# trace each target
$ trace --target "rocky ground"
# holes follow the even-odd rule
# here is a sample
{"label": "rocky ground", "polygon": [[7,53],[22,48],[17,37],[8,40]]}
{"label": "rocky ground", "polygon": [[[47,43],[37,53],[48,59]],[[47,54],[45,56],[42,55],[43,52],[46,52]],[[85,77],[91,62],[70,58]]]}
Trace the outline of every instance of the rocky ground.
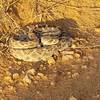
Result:
{"label": "rocky ground", "polygon": [[[100,100],[100,0],[0,0],[0,100]],[[32,62],[27,62],[16,59],[10,55],[8,45],[9,36],[13,33],[18,29],[30,23],[37,24],[45,23],[52,26],[59,26],[63,30],[69,34],[73,40],[72,45],[70,49],[70,52],[68,51],[66,56],[59,56],[58,58],[54,57],[55,59],[50,58],[47,62],[41,61],[36,63]]]}
{"label": "rocky ground", "polygon": [[91,31],[86,33],[85,32],[81,33],[85,35],[80,35],[76,37],[73,37],[73,41],[72,48],[69,52],[66,52],[70,54],[62,57],[59,57],[59,59],[55,61],[54,59],[50,59],[46,62],[41,61],[36,63],[32,62],[27,62],[21,61],[12,57],[9,53],[9,49],[3,47],[3,50],[1,47],[0,58],[0,100],[99,100],[100,98],[100,46],[99,48],[100,42],[100,35],[94,31],[93,31],[91,36]]}

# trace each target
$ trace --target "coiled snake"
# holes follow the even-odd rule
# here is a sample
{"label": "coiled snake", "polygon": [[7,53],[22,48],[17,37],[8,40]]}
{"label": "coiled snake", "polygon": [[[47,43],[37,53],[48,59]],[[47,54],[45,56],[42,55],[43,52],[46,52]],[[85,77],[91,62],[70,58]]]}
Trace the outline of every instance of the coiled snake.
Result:
{"label": "coiled snake", "polygon": [[9,42],[9,46],[11,55],[20,60],[34,62],[32,61],[36,62],[41,60],[46,61],[49,57],[53,57],[52,56],[57,54],[57,53],[63,49],[68,47],[68,42],[67,37],[63,36],[61,30],[59,28],[55,27],[50,27],[44,26],[46,27],[37,27],[32,30],[33,31],[27,32],[18,31],[18,34],[14,34],[10,39]]}

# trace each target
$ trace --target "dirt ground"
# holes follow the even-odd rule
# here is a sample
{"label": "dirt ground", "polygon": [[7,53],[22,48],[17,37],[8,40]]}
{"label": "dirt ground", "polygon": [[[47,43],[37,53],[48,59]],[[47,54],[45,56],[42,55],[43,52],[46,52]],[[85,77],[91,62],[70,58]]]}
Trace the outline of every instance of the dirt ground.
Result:
{"label": "dirt ground", "polygon": [[[74,37],[75,41],[78,37],[80,40],[83,39],[86,41],[82,41],[82,43],[78,44],[78,46],[82,45],[84,46],[88,46],[88,48],[74,48],[75,53],[74,56],[76,57],[62,61],[54,62],[52,60],[48,62],[43,62],[43,61],[35,63],[31,63],[18,60],[9,55],[9,51],[6,47],[3,50],[0,54],[0,100],[99,100],[100,98],[100,49],[98,46],[96,47],[92,47],[89,45],[99,45],[100,43],[100,36],[97,34],[91,35],[87,32],[84,36]],[[86,37],[84,37],[87,33],[87,41]],[[84,42],[88,41],[87,42],[87,43]]]}
{"label": "dirt ground", "polygon": [[[83,15],[79,16],[79,11],[82,15],[81,9],[80,11],[78,7],[78,13],[75,12],[77,11],[72,10],[72,16],[74,18],[71,18],[69,12],[70,14],[71,10],[70,9],[68,14],[69,16],[68,18],[63,17],[63,18],[57,12],[56,18],[58,15],[61,17],[56,19],[51,20],[43,19],[46,21],[41,22],[35,21],[37,22],[34,22],[33,13],[32,15],[33,10],[31,10],[31,1],[33,0],[28,0],[25,2],[24,0],[20,0],[23,5],[20,5],[20,2],[16,7],[16,2],[13,3],[14,0],[6,0],[9,3],[4,3],[3,8],[5,7],[7,8],[4,12],[4,9],[1,9],[2,8],[1,1],[6,1],[4,0],[0,0],[0,14],[1,15],[0,20],[0,100],[100,100],[100,25],[98,25],[99,16],[98,12],[100,12],[99,7],[96,8],[96,10],[93,10],[94,8],[90,7],[90,9],[88,6],[89,12],[91,8],[92,8],[92,10],[97,12],[93,14],[97,14],[97,18],[95,15],[92,16],[92,12],[91,11],[89,17],[86,18],[86,16],[88,16],[83,7],[83,11],[84,11],[86,15],[82,14],[85,16],[84,21],[78,18]],[[73,48],[69,50],[75,53],[67,59],[63,59],[59,57],[60,58],[56,61],[51,59],[46,62],[42,61],[34,63],[35,62],[27,62],[19,60],[11,56],[9,52],[8,42],[9,38],[8,37],[12,35],[15,31],[16,27],[19,28],[19,26],[21,27],[25,25],[38,25],[36,24],[41,25],[47,24],[51,26],[58,26],[69,36],[73,39],[72,47]],[[78,23],[78,20],[81,26],[83,21],[85,25],[89,23],[90,27],[93,23],[93,28],[87,27],[81,29]],[[93,21],[91,25],[91,19],[94,19],[95,18]],[[43,9],[41,7],[40,14]],[[13,2],[11,4],[11,6],[9,2]],[[74,11],[76,15],[74,17]],[[20,9],[16,8],[18,6]],[[75,6],[75,10],[77,9]],[[72,19],[75,18],[76,20]],[[14,6],[12,5],[15,4]],[[71,9],[73,8],[68,8]]]}

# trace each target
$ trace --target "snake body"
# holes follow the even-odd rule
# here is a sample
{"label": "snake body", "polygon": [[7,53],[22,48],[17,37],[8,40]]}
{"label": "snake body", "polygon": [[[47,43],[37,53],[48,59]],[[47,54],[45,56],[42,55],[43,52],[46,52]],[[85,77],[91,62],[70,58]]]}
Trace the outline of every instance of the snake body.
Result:
{"label": "snake body", "polygon": [[11,55],[20,60],[33,62],[34,60],[34,62],[41,61],[41,60],[45,61],[50,57],[55,54],[60,50],[64,48],[67,48],[68,46],[67,42],[61,42],[63,41],[59,39],[60,35],[62,34],[60,30],[56,27],[41,27],[43,28],[38,28],[34,29],[34,32],[32,31],[27,34],[25,33],[16,34],[10,38],[9,42],[9,46]]}

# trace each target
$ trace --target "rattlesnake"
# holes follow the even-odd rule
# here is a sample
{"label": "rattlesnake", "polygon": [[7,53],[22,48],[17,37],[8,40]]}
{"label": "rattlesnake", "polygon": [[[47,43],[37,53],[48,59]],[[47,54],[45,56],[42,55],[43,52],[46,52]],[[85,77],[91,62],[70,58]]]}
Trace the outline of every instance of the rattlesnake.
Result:
{"label": "rattlesnake", "polygon": [[18,31],[17,33],[19,34],[14,34],[9,40],[9,42],[10,54],[16,58],[24,61],[34,61],[34,62],[42,60],[45,61],[50,57],[52,57],[54,55],[58,54],[59,51],[63,49],[68,47],[68,42],[66,42],[67,40],[64,35],[64,38],[61,37],[63,36],[61,30],[59,28],[55,27],[50,27],[44,26],[46,27],[37,27],[33,29],[29,32]]}

